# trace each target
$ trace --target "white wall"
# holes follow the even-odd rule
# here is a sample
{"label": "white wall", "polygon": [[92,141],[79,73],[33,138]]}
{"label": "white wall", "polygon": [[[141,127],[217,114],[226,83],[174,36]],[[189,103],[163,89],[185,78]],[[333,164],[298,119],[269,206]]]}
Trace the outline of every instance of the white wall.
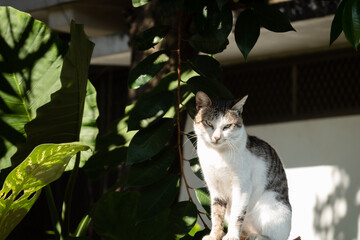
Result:
{"label": "white wall", "polygon": [[[293,209],[293,225],[290,239],[300,236],[306,240],[350,240],[355,239],[360,240],[360,134],[360,115],[318,119],[252,126],[247,127],[248,134],[260,137],[272,145],[276,149],[286,168],[290,192],[290,199]],[[185,155],[193,152],[190,146],[186,145]],[[189,122],[187,127],[192,126]]]}

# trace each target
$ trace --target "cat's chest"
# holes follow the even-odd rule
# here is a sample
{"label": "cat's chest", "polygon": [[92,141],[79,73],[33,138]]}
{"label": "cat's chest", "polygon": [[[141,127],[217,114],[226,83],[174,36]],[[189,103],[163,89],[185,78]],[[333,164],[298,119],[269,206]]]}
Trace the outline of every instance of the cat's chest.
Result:
{"label": "cat's chest", "polygon": [[215,179],[219,182],[225,181],[225,182],[229,183],[234,173],[238,170],[238,166],[234,166],[235,157],[236,157],[235,153],[220,152],[209,148],[199,148],[198,151],[198,155],[202,170],[205,176],[205,177]]}

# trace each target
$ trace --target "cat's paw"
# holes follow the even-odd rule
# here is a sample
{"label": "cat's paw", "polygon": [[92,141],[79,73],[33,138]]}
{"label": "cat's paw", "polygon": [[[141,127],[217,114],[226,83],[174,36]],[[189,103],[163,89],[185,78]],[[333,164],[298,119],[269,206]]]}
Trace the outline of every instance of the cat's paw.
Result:
{"label": "cat's paw", "polygon": [[202,240],[219,240],[215,237],[210,235],[207,235],[203,237]]}
{"label": "cat's paw", "polygon": [[240,240],[240,238],[238,236],[228,235],[229,234],[225,235],[222,239],[223,240]]}

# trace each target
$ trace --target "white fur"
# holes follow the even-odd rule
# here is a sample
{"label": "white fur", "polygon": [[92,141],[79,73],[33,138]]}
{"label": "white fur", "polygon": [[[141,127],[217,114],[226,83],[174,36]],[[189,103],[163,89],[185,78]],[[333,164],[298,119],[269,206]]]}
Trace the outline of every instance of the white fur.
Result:
{"label": "white fur", "polygon": [[[253,154],[246,148],[247,134],[244,127],[224,130],[227,121],[224,117],[220,117],[212,121],[213,129],[207,127],[202,123],[193,124],[198,139],[197,144],[197,151],[203,174],[209,190],[211,199],[219,198],[227,201],[227,209],[225,218],[228,223],[228,234],[222,239],[234,239],[236,240],[240,238],[241,230],[237,221],[237,218],[245,208],[247,212],[243,226],[245,232],[261,234],[267,236],[272,240],[286,240],[289,236],[291,221],[291,211],[287,206],[276,200],[274,192],[265,191],[265,187],[267,182],[267,168],[265,161]],[[220,136],[220,140],[216,141]]]}

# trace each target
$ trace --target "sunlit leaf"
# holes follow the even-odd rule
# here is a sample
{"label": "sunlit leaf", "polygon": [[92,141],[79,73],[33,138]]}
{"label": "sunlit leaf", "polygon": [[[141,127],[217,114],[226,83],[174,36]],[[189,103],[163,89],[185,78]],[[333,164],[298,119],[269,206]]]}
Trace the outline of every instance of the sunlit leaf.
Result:
{"label": "sunlit leaf", "polygon": [[[25,145],[19,147],[18,151],[13,157],[14,162],[20,161],[36,146],[43,143],[57,143],[79,141],[80,133],[82,124],[88,78],[87,74],[94,44],[90,42],[84,32],[84,26],[75,24],[73,21],[71,27],[71,40],[70,47],[64,58],[63,65],[60,78],[62,86],[60,90],[52,94],[50,102],[44,105],[37,110],[36,118],[25,125],[25,129],[27,136],[27,140]],[[90,137],[95,138],[98,129],[93,125],[91,130]],[[94,125],[96,119],[92,119]]]}
{"label": "sunlit leaf", "polygon": [[40,193],[40,189],[59,178],[62,174],[71,157],[75,155],[77,152],[89,149],[87,145],[76,143],[68,143],[64,144],[45,144],[37,146],[23,162],[10,172],[6,179],[0,192],[0,239],[4,239],[22,219],[27,213],[35,202]]}
{"label": "sunlit leaf", "polygon": [[[24,125],[35,118],[37,109],[44,104],[50,101],[50,95],[60,88],[61,84],[59,80],[62,62],[62,55],[67,51],[67,45],[61,42],[55,34],[43,23],[32,18],[29,14],[21,12],[10,7],[0,7],[0,82],[0,170],[11,165],[10,158],[17,150],[16,146],[26,142],[26,135],[24,129]],[[27,156],[25,155],[18,161],[21,161]]]}
{"label": "sunlit leaf", "polygon": [[147,0],[132,0],[132,3],[133,7],[140,7],[147,4],[149,1]]}
{"label": "sunlit leaf", "polygon": [[171,213],[169,220],[171,224],[171,231],[180,237],[184,236],[192,229],[195,224],[197,220],[197,208],[195,204],[189,201],[182,201],[184,202],[179,202],[175,204],[172,208]]}
{"label": "sunlit leaf", "polygon": [[134,45],[137,50],[142,50],[140,51],[146,50],[156,45],[166,36],[169,31],[169,26],[161,25],[159,25],[146,30],[143,32],[137,35],[134,40]]}
{"label": "sunlit leaf", "polygon": [[252,49],[257,41],[260,34],[260,26],[258,21],[253,11],[254,10],[252,10],[248,8],[239,14],[235,27],[235,40],[238,47],[246,60],[249,53]]}
{"label": "sunlit leaf", "polygon": [[162,117],[168,111],[170,107],[174,105],[176,99],[174,93],[169,91],[165,91],[163,92],[159,92],[155,94],[149,94],[145,95],[138,100],[130,114],[128,121],[128,131],[133,130],[140,129],[141,127],[145,127],[150,123]]}
{"label": "sunlit leaf", "polygon": [[210,214],[210,210],[211,202],[208,192],[206,188],[197,188],[199,189],[195,189],[195,191],[197,198],[199,202],[203,207],[206,210],[207,214]]}
{"label": "sunlit leaf", "polygon": [[152,125],[147,128],[141,130],[135,134],[130,143],[127,154],[127,164],[131,164],[143,162],[154,156],[161,151],[161,150],[171,137],[173,133],[173,119],[167,118],[163,118],[153,125]]}
{"label": "sunlit leaf", "polygon": [[169,58],[167,51],[158,51],[148,56],[138,64],[135,68],[130,71],[128,79],[128,84],[129,88],[135,89],[145,84],[155,76],[165,65],[168,62]]}

